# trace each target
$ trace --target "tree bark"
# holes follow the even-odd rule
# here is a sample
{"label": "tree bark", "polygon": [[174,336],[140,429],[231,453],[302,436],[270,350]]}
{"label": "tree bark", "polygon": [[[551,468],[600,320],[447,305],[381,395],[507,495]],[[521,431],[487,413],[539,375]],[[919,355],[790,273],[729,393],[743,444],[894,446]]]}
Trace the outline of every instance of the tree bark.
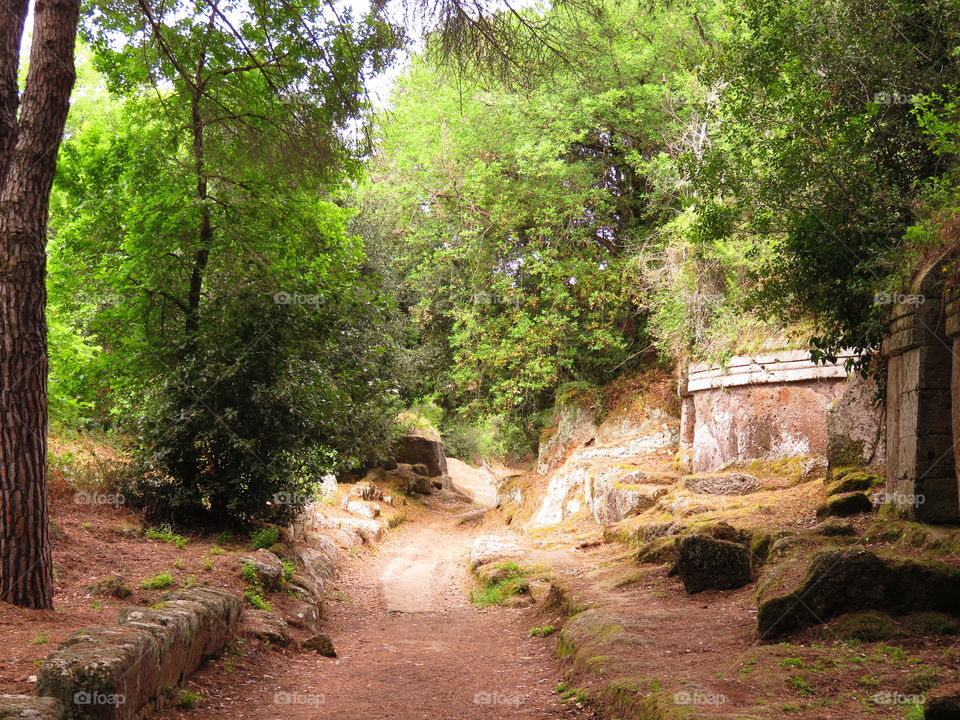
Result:
{"label": "tree bark", "polygon": [[[37,0],[29,70],[19,115],[16,96],[10,97],[9,75],[0,75],[0,176],[0,600],[33,608],[52,608],[53,590],[46,493],[47,383],[45,248],[49,198],[75,74],[73,57],[80,0]],[[13,41],[4,16],[0,33],[0,74],[18,66],[19,36]],[[0,0],[8,5],[19,5],[19,0]],[[7,142],[7,158],[2,157]]]}

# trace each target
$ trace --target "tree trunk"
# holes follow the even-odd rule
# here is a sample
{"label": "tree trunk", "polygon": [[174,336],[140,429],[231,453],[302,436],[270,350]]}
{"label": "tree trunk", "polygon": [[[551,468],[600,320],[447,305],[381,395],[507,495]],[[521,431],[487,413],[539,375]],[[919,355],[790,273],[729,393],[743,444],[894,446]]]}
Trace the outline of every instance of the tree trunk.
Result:
{"label": "tree trunk", "polygon": [[[73,56],[79,12],[79,0],[37,0],[29,70],[21,110],[17,116],[17,98],[9,95],[10,67],[15,74],[18,62],[8,54],[19,51],[19,37],[11,41],[5,16],[0,43],[0,158],[6,166],[0,167],[0,600],[33,608],[52,608],[52,570],[48,530],[46,489],[47,383],[45,260],[46,230],[49,198],[75,74]],[[18,5],[17,0],[0,0],[5,5]],[[4,142],[10,150],[3,158]]]}

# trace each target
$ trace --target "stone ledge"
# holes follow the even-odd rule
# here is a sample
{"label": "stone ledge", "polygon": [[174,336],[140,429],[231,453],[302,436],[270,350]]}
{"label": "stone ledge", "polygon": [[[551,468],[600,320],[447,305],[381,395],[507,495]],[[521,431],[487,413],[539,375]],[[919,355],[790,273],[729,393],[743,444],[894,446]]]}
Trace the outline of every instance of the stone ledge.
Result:
{"label": "stone ledge", "polygon": [[749,385],[798,382],[827,379],[844,379],[849,375],[844,365],[846,360],[858,357],[855,353],[848,351],[838,357],[837,363],[826,365],[813,363],[807,350],[791,350],[752,356],[735,356],[723,367],[700,363],[691,364],[686,389],[691,393],[704,390]]}
{"label": "stone ledge", "polygon": [[228,590],[204,587],[166,593],[158,608],[126,608],[119,613],[117,626],[96,626],[77,631],[66,640],[44,662],[38,674],[37,696],[59,700],[64,709],[62,717],[66,720],[131,720],[140,716],[146,706],[162,704],[164,691],[181,683],[200,666],[205,659],[218,652],[233,638],[241,611],[241,600]]}

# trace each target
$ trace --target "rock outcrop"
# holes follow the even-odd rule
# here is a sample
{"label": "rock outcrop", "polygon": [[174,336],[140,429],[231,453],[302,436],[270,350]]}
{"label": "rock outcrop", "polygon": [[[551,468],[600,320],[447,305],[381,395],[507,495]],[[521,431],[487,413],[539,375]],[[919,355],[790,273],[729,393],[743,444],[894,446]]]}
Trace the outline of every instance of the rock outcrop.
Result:
{"label": "rock outcrop", "polygon": [[867,610],[881,610],[897,616],[915,612],[934,611],[960,617],[960,569],[919,560],[882,557],[863,549],[823,551],[815,555],[798,587],[786,593],[768,594],[759,601],[757,621],[759,634],[765,638],[778,637],[795,631],[805,626],[819,624],[845,613]]}
{"label": "rock outcrop", "polygon": [[447,466],[443,444],[439,439],[434,439],[416,435],[406,435],[398,439],[395,459],[399,462],[411,465],[424,464],[430,477],[447,475]]}

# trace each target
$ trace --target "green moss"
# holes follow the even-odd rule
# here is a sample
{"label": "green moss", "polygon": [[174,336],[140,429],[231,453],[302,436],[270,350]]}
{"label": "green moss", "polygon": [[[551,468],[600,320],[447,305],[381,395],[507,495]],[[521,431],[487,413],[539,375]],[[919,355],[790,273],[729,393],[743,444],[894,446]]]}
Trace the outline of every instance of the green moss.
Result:
{"label": "green moss", "polygon": [[141,583],[141,588],[146,589],[161,589],[169,587],[175,582],[171,574],[167,573],[160,573],[146,580]]}
{"label": "green moss", "polygon": [[850,492],[861,491],[868,491],[883,486],[885,481],[876,475],[860,471],[855,471],[848,473],[838,480],[831,483],[827,488],[827,495],[831,496]]}
{"label": "green moss", "polygon": [[872,642],[885,640],[898,636],[899,632],[895,623],[889,615],[876,611],[866,611],[858,613],[852,613],[838,618],[831,626],[832,633],[842,639],[855,639],[867,642]]}
{"label": "green moss", "polygon": [[913,632],[919,635],[953,635],[960,634],[960,620],[939,612],[922,612],[909,615],[906,620]]}
{"label": "green moss", "polygon": [[636,555],[636,560],[640,563],[661,564],[676,561],[676,552],[675,548],[676,540],[676,536],[667,536],[646,543],[641,546]]}

